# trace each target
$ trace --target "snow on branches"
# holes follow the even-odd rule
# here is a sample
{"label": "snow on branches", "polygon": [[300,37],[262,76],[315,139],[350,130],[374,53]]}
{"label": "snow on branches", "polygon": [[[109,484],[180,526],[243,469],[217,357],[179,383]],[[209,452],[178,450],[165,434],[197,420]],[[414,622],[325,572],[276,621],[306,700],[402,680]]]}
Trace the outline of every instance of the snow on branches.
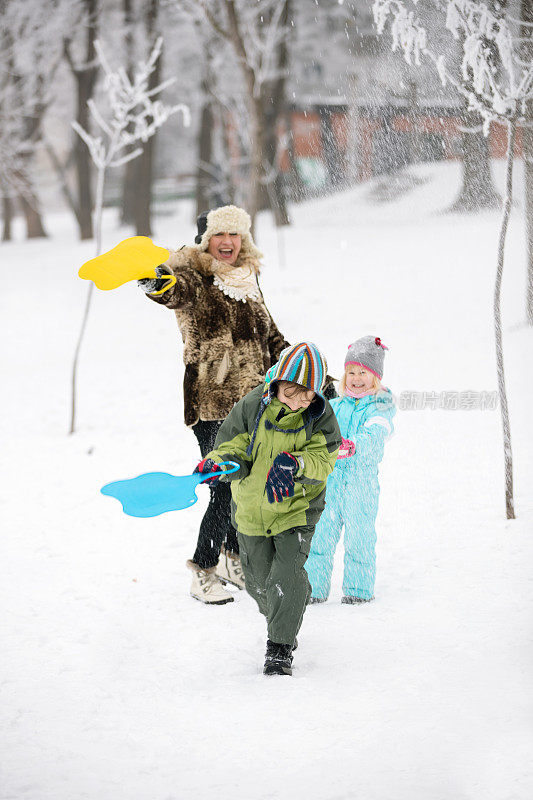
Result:
{"label": "snow on branches", "polygon": [[13,197],[19,194],[25,195],[28,187],[25,175],[25,156],[30,152],[30,146],[24,136],[24,127],[28,112],[28,107],[21,105],[21,97],[13,83],[7,83],[0,87],[0,198]]}
{"label": "snow on branches", "polygon": [[[104,184],[107,167],[118,167],[140,155],[143,150],[142,146],[173,113],[181,110],[185,127],[190,124],[189,107],[183,104],[168,106],[154,98],[174,80],[170,79],[150,89],[149,79],[154,70],[162,49],[162,37],[159,37],[147,61],[142,63],[131,81],[123,68],[112,72],[99,41],[95,42],[96,53],[105,75],[103,87],[108,99],[111,116],[109,120],[101,113],[93,100],[87,100],[91,115],[105,136],[91,134],[75,121],[70,124],[87,145],[97,170],[97,181],[94,211],[96,248],[97,256],[101,251],[101,238]],[[74,356],[72,374],[72,393],[70,434],[75,431],[75,425],[78,358],[86,327],[94,284],[90,282],[87,292],[86,305]]]}
{"label": "snow on branches", "polygon": [[522,122],[525,116],[527,100],[533,97],[533,64],[520,60],[520,48],[523,40],[513,34],[510,22],[505,16],[493,13],[485,3],[468,0],[429,0],[439,12],[445,10],[445,26],[455,41],[460,43],[461,51],[460,63],[452,56],[434,52],[427,44],[427,32],[416,12],[419,0],[374,0],[373,8],[378,34],[382,34],[389,21],[393,51],[401,48],[407,61],[419,64],[421,56],[429,58],[433,62],[444,85],[448,83],[467,99],[471,109],[479,112],[484,120],[484,128],[486,135],[491,120]]}
{"label": "snow on branches", "polygon": [[263,86],[278,79],[284,74],[284,69],[279,69],[278,54],[280,46],[288,40],[291,30],[285,19],[287,7],[287,0],[262,0],[253,4],[247,0],[180,0],[172,1],[201,25],[208,24],[222,39],[232,43],[238,58],[245,67],[252,86],[252,96],[259,99]]}
{"label": "snow on branches", "polygon": [[401,0],[375,0],[373,8],[378,34],[382,34],[389,16],[391,17],[391,34],[393,42],[392,48],[395,52],[400,46],[403,51],[407,62],[411,65],[413,56],[416,65],[420,65],[420,54],[426,52],[426,31],[417,21],[413,11],[408,12]]}
{"label": "snow on branches", "polygon": [[[419,0],[374,0],[373,11],[379,35],[383,33],[389,20],[394,49],[401,48],[409,64],[413,54],[418,64],[421,55],[433,61],[443,84],[450,83],[468,102],[471,109],[480,113],[484,123],[484,134],[488,135],[491,122],[496,120],[505,123],[508,133],[506,180],[506,193],[499,236],[493,307],[497,373],[502,423],[505,477],[505,498],[507,519],[514,519],[513,468],[510,425],[504,373],[503,344],[501,317],[501,293],[506,235],[512,206],[513,186],[513,164],[517,124],[528,124],[528,102],[533,96],[533,61],[526,56],[530,50],[531,32],[524,38],[522,21],[500,14],[493,13],[486,3],[469,0],[427,0],[442,18],[442,25],[453,37],[452,44],[459,43],[461,58],[456,59],[453,47],[437,53],[428,46],[425,29],[416,13]],[[510,25],[519,26],[514,36]]]}
{"label": "snow on branches", "polygon": [[188,127],[190,123],[190,112],[188,106],[181,104],[169,106],[154,98],[175,80],[170,78],[150,90],[149,85],[149,78],[161,53],[162,41],[161,36],[157,41],[147,61],[142,63],[131,81],[122,67],[115,71],[111,70],[99,41],[95,42],[95,48],[105,75],[103,86],[113,118],[107,121],[92,99],[87,102],[92,116],[106,137],[90,134],[76,122],[71,122],[72,126],[87,145],[95,165],[101,170],[109,166],[118,167],[135,158],[142,152],[142,145],[126,152],[126,148],[141,142],[145,143],[170,116],[178,111],[182,113],[184,125]]}

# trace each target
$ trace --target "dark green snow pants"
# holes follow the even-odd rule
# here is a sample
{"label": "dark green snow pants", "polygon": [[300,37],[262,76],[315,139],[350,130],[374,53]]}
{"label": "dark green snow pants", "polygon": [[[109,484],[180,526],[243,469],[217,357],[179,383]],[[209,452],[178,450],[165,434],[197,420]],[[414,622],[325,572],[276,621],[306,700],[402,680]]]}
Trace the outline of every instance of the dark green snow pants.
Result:
{"label": "dark green snow pants", "polygon": [[304,565],[308,557],[315,526],[304,526],[289,529],[271,537],[259,536],[248,536],[238,532],[240,554],[247,592],[256,600],[260,611],[267,619],[269,639],[275,643],[293,644],[301,624],[306,605],[311,593],[311,588]]}

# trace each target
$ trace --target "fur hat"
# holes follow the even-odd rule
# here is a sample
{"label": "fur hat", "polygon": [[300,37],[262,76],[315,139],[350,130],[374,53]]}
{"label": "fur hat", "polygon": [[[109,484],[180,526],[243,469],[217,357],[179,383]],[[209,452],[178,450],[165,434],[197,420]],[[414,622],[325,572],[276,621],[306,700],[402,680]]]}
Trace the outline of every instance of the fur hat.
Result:
{"label": "fur hat", "polygon": [[241,238],[241,253],[260,259],[263,255],[256,247],[251,234],[251,219],[248,213],[243,209],[233,205],[226,205],[203,213],[197,217],[198,234],[195,238],[195,243],[198,250],[203,252],[207,251],[210,239],[212,235],[223,232],[240,234]]}
{"label": "fur hat", "polygon": [[389,349],[382,343],[380,338],[369,335],[361,338],[349,345],[345,360],[345,367],[350,364],[358,365],[365,368],[381,379],[383,375],[383,369],[385,350]]}

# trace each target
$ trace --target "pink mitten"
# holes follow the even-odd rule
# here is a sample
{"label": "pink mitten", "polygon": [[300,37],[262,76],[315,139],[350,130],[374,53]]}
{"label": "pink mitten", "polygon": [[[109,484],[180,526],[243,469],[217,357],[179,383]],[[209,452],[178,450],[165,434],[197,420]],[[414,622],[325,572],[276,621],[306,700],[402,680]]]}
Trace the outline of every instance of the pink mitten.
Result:
{"label": "pink mitten", "polygon": [[351,457],[355,454],[356,446],[354,442],[343,437],[342,438],[341,445],[339,450],[338,459],[342,459]]}

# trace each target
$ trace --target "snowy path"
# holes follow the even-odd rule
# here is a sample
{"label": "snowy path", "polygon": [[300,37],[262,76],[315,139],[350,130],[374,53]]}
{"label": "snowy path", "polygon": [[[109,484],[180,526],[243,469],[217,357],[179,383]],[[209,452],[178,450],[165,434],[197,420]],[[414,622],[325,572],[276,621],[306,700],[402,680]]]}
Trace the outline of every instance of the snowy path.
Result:
{"label": "snowy path", "polygon": [[[265,679],[261,673],[265,634],[263,622],[246,594],[235,592],[236,603],[209,609],[189,598],[185,558],[190,557],[206,496],[193,508],[146,521],[125,517],[115,501],[97,494],[104,482],[156,469],[184,474],[197,460],[196,440],[182,425],[180,348],[173,315],[143,300],[135,286],[97,296],[82,360],[79,434],[67,438],[69,365],[85,292],[74,269],[93,252],[59,219],[52,241],[2,245],[2,260],[33,279],[21,298],[8,282],[2,293],[4,402],[0,557],[2,621],[0,800],[211,800],[299,798],[319,800],[525,800],[533,795],[531,725],[533,462],[529,407],[533,334],[520,324],[523,317],[523,228],[519,210],[511,225],[504,299],[507,375],[512,417],[518,520],[504,520],[500,412],[423,410],[399,413],[382,469],[377,600],[364,608],[339,604],[343,552],[339,553],[330,603],[307,610],[292,679]],[[385,379],[394,391],[495,390],[490,312],[497,215],[464,218],[435,215],[455,193],[455,171],[431,168],[432,182],[391,206],[366,205],[362,189],[295,209],[294,228],[283,233],[288,265],[283,271],[276,264],[277,240],[268,220],[261,219],[258,238],[267,256],[262,285],[271,311],[288,338],[312,338],[328,353],[331,372],[339,376],[347,343],[374,330],[389,346]],[[185,206],[176,220],[162,219],[157,244],[174,244],[191,236]],[[121,237],[108,221],[106,247]]]}

